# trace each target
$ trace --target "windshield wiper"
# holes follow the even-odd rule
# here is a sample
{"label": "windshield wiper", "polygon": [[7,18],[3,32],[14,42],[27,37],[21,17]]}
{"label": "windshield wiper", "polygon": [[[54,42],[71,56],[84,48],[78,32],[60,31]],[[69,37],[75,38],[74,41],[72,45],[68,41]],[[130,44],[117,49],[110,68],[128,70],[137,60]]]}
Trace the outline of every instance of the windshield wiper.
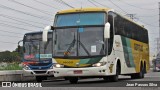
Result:
{"label": "windshield wiper", "polygon": [[[75,36],[75,32],[74,34],[74,38],[67,50],[64,52],[64,56],[68,56],[70,52],[74,46],[76,42]],[[79,39],[78,41],[79,43],[87,54],[89,56],[91,56],[89,52],[84,45]]]}
{"label": "windshield wiper", "polygon": [[89,52],[81,41],[80,38],[80,34],[79,32],[79,37],[78,41],[79,43],[87,54],[89,55],[87,56],[91,56]]}
{"label": "windshield wiper", "polygon": [[80,40],[78,41],[84,50],[88,55],[88,56],[92,56],[90,54],[82,42]]}
{"label": "windshield wiper", "polygon": [[75,36],[75,32],[74,34],[74,38],[67,50],[64,52],[64,56],[68,56],[68,55],[74,46],[76,41]]}

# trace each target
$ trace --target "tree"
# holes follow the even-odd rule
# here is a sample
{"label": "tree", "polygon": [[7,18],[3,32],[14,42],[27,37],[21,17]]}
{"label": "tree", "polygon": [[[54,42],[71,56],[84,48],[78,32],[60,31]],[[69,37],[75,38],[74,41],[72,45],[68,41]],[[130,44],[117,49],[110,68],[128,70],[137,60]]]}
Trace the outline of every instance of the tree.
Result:
{"label": "tree", "polygon": [[5,62],[9,63],[14,62],[20,62],[21,60],[20,54],[18,52],[12,51],[14,52],[6,51],[2,51],[4,52],[0,52],[0,62]]}

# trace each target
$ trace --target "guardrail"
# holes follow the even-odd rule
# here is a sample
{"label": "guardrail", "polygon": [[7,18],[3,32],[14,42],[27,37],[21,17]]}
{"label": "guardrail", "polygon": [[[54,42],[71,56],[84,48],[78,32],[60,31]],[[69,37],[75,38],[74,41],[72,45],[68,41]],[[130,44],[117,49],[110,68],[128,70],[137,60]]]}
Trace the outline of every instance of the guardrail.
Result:
{"label": "guardrail", "polygon": [[11,71],[7,70],[9,71],[0,71],[0,81],[31,81],[35,80],[35,77],[33,76],[24,76],[23,74],[23,70],[9,70]]}

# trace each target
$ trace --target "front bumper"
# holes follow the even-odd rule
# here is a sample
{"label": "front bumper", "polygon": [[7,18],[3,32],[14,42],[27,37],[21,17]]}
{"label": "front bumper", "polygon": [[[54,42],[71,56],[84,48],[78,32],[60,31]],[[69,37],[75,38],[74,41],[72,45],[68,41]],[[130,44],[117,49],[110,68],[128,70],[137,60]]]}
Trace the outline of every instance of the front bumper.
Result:
{"label": "front bumper", "polygon": [[53,71],[53,69],[43,70],[27,70],[23,69],[23,75],[26,76],[54,76]]}
{"label": "front bumper", "polygon": [[[92,76],[102,76],[113,75],[108,72],[110,70],[105,66],[101,66],[99,67],[94,67],[80,68],[54,68],[54,76],[57,77],[69,77],[74,76],[83,77],[87,76],[85,77]],[[79,71],[79,70],[83,72],[81,73],[76,73],[76,74],[73,72],[78,71]]]}

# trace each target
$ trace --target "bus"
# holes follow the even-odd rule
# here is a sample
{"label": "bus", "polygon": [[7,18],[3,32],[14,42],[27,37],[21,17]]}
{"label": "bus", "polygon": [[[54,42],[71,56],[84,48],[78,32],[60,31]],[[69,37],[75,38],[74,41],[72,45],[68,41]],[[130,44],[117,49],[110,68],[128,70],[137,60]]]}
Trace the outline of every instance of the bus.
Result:
{"label": "bus", "polygon": [[153,71],[156,72],[160,71],[160,58],[157,58],[152,61],[153,65]]}
{"label": "bus", "polygon": [[54,77],[67,77],[70,83],[77,83],[80,78],[102,78],[105,80],[114,81],[118,81],[118,75],[128,75],[132,78],[144,78],[144,74],[148,72],[149,68],[149,48],[148,31],[144,27],[121,15],[117,13],[112,9],[104,8],[78,8],[76,9],[63,10],[56,13],[53,26],[47,26],[44,31],[46,32],[43,35],[44,41],[47,36],[47,30],[53,30],[54,35],[53,40],[53,47]]}
{"label": "bus", "polygon": [[53,76],[53,71],[52,54],[52,49],[53,51],[52,46],[53,42],[52,41],[52,34],[54,34],[50,31],[48,34],[48,39],[47,37],[48,41],[47,42],[43,42],[42,39],[42,34],[43,32],[41,31],[39,32],[34,32],[26,33],[24,36],[23,41],[22,39],[23,43],[23,58],[22,63],[24,74],[24,76],[34,76],[36,77],[36,81],[38,82],[42,82],[42,80],[46,80],[48,76]]}
{"label": "bus", "polygon": [[156,72],[160,71],[160,52],[159,52],[156,57],[156,58],[152,60],[153,67],[153,71]]}

